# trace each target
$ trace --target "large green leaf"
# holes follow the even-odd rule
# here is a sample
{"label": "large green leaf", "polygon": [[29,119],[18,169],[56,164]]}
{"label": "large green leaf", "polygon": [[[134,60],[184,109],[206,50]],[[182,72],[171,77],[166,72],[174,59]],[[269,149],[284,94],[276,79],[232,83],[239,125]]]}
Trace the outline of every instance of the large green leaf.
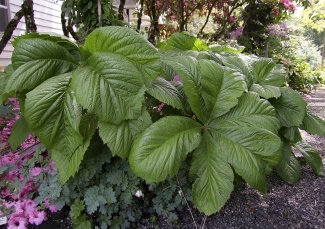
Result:
{"label": "large green leaf", "polygon": [[292,184],[296,182],[300,179],[301,173],[301,167],[299,162],[295,156],[292,151],[291,146],[288,142],[284,142],[283,147],[283,149],[282,158],[280,162],[276,167],[277,174],[286,182],[289,184]]}
{"label": "large green leaf", "polygon": [[9,137],[8,141],[12,150],[16,150],[19,145],[24,142],[24,140],[28,137],[29,131],[28,125],[25,118],[21,115],[19,119],[15,122],[12,128],[10,137]]}
{"label": "large green leaf", "polygon": [[233,190],[233,184],[234,176],[233,171],[227,161],[223,151],[219,149],[219,145],[217,145],[215,141],[208,131],[204,132],[200,146],[194,151],[191,170],[198,175],[198,177],[193,184],[192,193],[192,198],[195,205],[199,210],[207,215],[210,215],[220,210],[229,198],[230,194]]}
{"label": "large green leaf", "polygon": [[230,126],[246,127],[250,126],[251,127],[255,127],[269,130],[276,134],[280,126],[278,121],[276,117],[276,111],[268,101],[260,98],[256,93],[250,92],[245,94],[239,98],[238,105],[232,109],[226,114],[220,117],[215,121],[221,124],[225,127]]}
{"label": "large green leaf", "polygon": [[277,99],[273,98],[269,100],[276,110],[277,116],[277,117],[281,123],[281,126],[288,127],[297,126],[301,125],[306,115],[306,103],[299,93],[289,88],[281,88],[281,97]]}
{"label": "large green leaf", "polygon": [[147,92],[154,97],[160,101],[165,103],[175,108],[182,109],[184,110],[185,99],[180,91],[169,81],[168,81],[161,77],[159,77],[153,81],[152,85]]}
{"label": "large green leaf", "polygon": [[54,33],[50,33],[46,32],[48,33],[28,33],[17,37],[11,42],[14,47],[16,47],[16,46],[20,40],[27,39],[32,39],[39,38],[43,40],[48,40],[60,45],[61,46],[65,48],[75,59],[76,61],[79,60],[80,60],[80,51],[77,45],[72,42],[66,37],[62,35]]}
{"label": "large green leaf", "polygon": [[201,131],[203,126],[190,118],[177,116],[169,116],[159,120],[142,132],[142,133],[135,141],[130,154],[129,160],[131,168],[135,174],[149,182],[158,182],[164,180],[168,175],[172,177],[177,174],[182,161],[186,158],[187,154],[195,149],[199,145],[201,138]]}
{"label": "large green leaf", "polygon": [[307,114],[303,121],[302,125],[300,125],[300,128],[306,131],[311,134],[315,134],[320,136],[324,136],[325,134],[325,121],[323,120],[319,117],[315,115],[309,110],[307,108]]}
{"label": "large green leaf", "polygon": [[175,69],[179,75],[181,79],[184,86],[184,91],[188,98],[188,101],[194,113],[200,121],[205,122],[206,118],[204,114],[205,108],[204,102],[201,93],[202,89],[201,88],[201,75],[198,68],[198,63],[196,59],[192,57],[186,57],[181,56],[177,57],[172,57],[163,61],[167,63]]}
{"label": "large green leaf", "polygon": [[55,166],[58,168],[60,179],[62,185],[72,176],[79,170],[79,166],[90,143],[90,141],[97,127],[98,120],[96,116],[92,114],[87,114],[82,116],[80,122],[79,127],[79,131],[83,139],[80,145],[73,151],[65,151],[53,149],[51,155],[55,162]]}
{"label": "large green leaf", "polygon": [[322,159],[320,156],[320,155],[316,149],[310,145],[304,142],[300,142],[296,144],[295,145],[295,146],[301,153],[306,161],[308,165],[310,165],[314,172],[319,176],[324,176],[324,168],[323,164]]}
{"label": "large green leaf", "polygon": [[152,124],[151,117],[147,111],[143,111],[143,114],[137,119],[131,120],[127,120],[123,121],[117,125],[116,124],[100,121],[99,124],[99,133],[104,143],[108,145],[114,155],[118,155],[124,160],[129,156],[133,142],[138,136],[142,131]]}
{"label": "large green leaf", "polygon": [[112,26],[95,29],[88,37],[85,42],[83,49],[85,57],[86,59],[92,54],[100,52],[107,52],[112,53],[119,54],[125,57],[130,61],[134,62],[140,69],[144,71],[145,75],[145,80],[148,76],[152,80],[156,78],[159,74],[160,64],[158,60],[160,59],[160,55],[155,47],[146,40],[143,36],[136,32],[131,29],[124,27]]}
{"label": "large green leaf", "polygon": [[174,49],[185,50],[204,51],[208,50],[210,49],[207,44],[203,42],[203,41],[185,32],[181,33],[173,33],[173,35],[168,39],[167,44],[164,48],[164,50],[169,50]]}
{"label": "large green leaf", "polygon": [[19,41],[14,50],[12,57],[12,61],[15,71],[8,79],[4,91],[8,93],[15,90],[23,91],[21,90],[30,90],[41,84],[41,83],[50,78],[57,75],[68,72],[74,69],[78,63],[66,49],[56,43],[46,40],[37,38],[33,39],[23,39]]}
{"label": "large green leaf", "polygon": [[267,101],[259,99],[258,95],[254,93],[248,93],[241,97],[238,105],[226,114],[214,120],[209,124],[208,129],[210,129],[219,148],[227,158],[228,161],[239,175],[243,177],[251,186],[262,192],[266,192],[265,170],[265,166],[264,162],[271,164],[278,160],[278,153],[281,146],[281,141],[277,135],[276,130],[279,125],[275,117],[275,111]]}
{"label": "large green leaf", "polygon": [[96,114],[101,120],[117,124],[123,120],[134,119],[138,117],[141,113],[142,102],[144,98],[145,85],[142,79],[141,73],[134,64],[122,55],[110,53],[97,53],[88,58],[84,65],[76,70],[73,75],[71,86],[75,92],[78,102],[86,108],[92,113]]}
{"label": "large green leaf", "polygon": [[199,63],[200,70],[202,74],[202,78],[201,82],[202,86],[202,95],[205,101],[206,109],[207,123],[214,119],[226,113],[233,107],[238,103],[238,99],[243,93],[245,89],[245,83],[241,75],[212,61],[206,60],[200,60]]}
{"label": "large green leaf", "polygon": [[48,148],[51,149],[55,148],[62,151],[73,151],[82,143],[82,137],[79,132],[79,124],[82,110],[80,105],[77,102],[73,91],[70,89],[69,84],[71,78],[71,74],[63,74],[51,78],[46,81],[27,94],[25,106],[25,117],[30,128],[40,139],[43,144]]}

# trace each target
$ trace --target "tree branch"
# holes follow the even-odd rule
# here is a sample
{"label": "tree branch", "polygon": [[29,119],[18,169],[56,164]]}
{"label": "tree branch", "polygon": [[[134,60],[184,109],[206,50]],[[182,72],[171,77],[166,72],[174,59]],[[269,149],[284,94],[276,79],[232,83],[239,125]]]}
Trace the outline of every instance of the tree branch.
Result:
{"label": "tree branch", "polygon": [[9,22],[5,30],[1,40],[0,43],[0,55],[11,38],[13,33],[22,17],[23,17],[24,13],[22,7],[15,15],[13,19]]}
{"label": "tree branch", "polygon": [[204,29],[206,26],[209,20],[209,18],[213,9],[218,1],[219,0],[214,0],[211,7],[209,7],[208,14],[206,18],[205,22],[198,33],[198,35],[202,34]]}
{"label": "tree branch", "polygon": [[61,15],[61,21],[62,29],[64,36],[68,37],[69,39],[69,33],[67,29],[65,16],[65,12],[62,12]]}
{"label": "tree branch", "polygon": [[36,32],[37,31],[37,27],[35,23],[34,15],[33,4],[33,0],[24,0],[22,7],[23,9],[26,25],[26,32],[28,33],[32,32]]}

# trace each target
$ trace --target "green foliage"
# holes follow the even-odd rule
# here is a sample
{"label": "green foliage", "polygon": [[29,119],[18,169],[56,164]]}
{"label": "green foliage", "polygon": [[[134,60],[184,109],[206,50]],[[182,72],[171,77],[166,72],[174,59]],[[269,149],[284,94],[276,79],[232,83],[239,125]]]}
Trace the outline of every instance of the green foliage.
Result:
{"label": "green foliage", "polygon": [[[57,39],[22,37],[17,41],[13,57],[14,72],[8,79],[4,88],[5,93],[17,92],[20,98],[26,98],[22,112],[31,131],[36,134],[50,151],[58,168],[62,190],[51,194],[52,200],[62,204],[73,205],[72,200],[78,199],[83,202],[84,208],[76,219],[75,226],[88,219],[92,226],[115,228],[118,224],[125,229],[140,216],[133,194],[140,190],[141,178],[149,182],[173,181],[183,165],[188,168],[189,184],[192,188],[192,201],[201,212],[210,215],[220,210],[229,198],[234,186],[235,177],[240,177],[260,192],[266,193],[266,176],[273,167],[286,182],[293,183],[300,178],[300,165],[290,147],[296,145],[302,149],[306,159],[319,176],[323,168],[319,161],[319,155],[307,147],[298,145],[299,137],[297,133],[300,127],[317,134],[325,134],[318,128],[325,125],[323,120],[307,113],[306,104],[297,92],[285,87],[285,71],[270,59],[231,53],[215,53],[202,41],[184,34],[176,34],[167,45],[168,49],[159,51],[138,34],[124,27],[105,27],[93,31],[80,49],[81,60],[70,53],[67,47],[56,43]],[[174,205],[155,206],[156,211],[162,214],[178,207],[179,197]],[[182,185],[173,183],[173,188],[160,195],[174,195]],[[49,183],[50,187],[60,184],[57,179]],[[82,209],[80,201],[75,208]],[[116,159],[112,154],[121,157]],[[169,215],[172,220],[176,217]]]}
{"label": "green foliage", "polygon": [[188,33],[184,32],[180,33],[173,33],[173,35],[168,40],[166,44],[167,45],[162,48],[165,50],[185,50],[204,51],[209,49],[209,48],[204,42],[192,35]]}
{"label": "green foliage", "polygon": [[28,137],[29,131],[28,125],[25,118],[22,115],[14,124],[12,128],[11,134],[8,140],[12,150],[16,150],[19,145]]}

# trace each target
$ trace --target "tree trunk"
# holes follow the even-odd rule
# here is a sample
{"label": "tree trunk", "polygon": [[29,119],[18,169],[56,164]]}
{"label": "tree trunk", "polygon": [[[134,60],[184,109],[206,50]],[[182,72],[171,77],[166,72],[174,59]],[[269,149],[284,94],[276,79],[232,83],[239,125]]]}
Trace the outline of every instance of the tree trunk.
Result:
{"label": "tree trunk", "polygon": [[325,38],[324,41],[323,46],[322,59],[322,66],[321,64],[322,69],[320,70],[323,70],[324,66],[325,52]]}
{"label": "tree trunk", "polygon": [[23,9],[26,25],[26,32],[28,33],[32,32],[36,32],[37,31],[37,27],[35,23],[34,15],[33,4],[33,0],[24,0],[22,7]]}
{"label": "tree trunk", "polygon": [[102,27],[102,12],[101,1],[99,0],[97,1],[98,9],[98,15],[99,27]]}
{"label": "tree trunk", "polygon": [[[151,25],[149,30],[149,34],[148,41],[155,45],[156,41],[156,37],[157,38],[159,33],[158,22],[159,16],[155,13],[157,13],[156,8],[156,1],[149,1],[151,2],[150,7],[151,14],[149,15],[151,20]],[[148,5],[147,7],[149,7]]]}
{"label": "tree trunk", "polygon": [[136,31],[139,32],[141,28],[142,18],[143,12],[144,0],[140,0],[140,10],[137,14],[137,19],[138,17],[137,22],[137,27]]}
{"label": "tree trunk", "polygon": [[123,13],[125,4],[125,0],[120,0],[120,2],[118,10],[118,19],[122,21],[124,20],[124,18]]}
{"label": "tree trunk", "polygon": [[1,40],[0,43],[0,55],[4,49],[6,45],[9,41],[11,38],[13,33],[24,14],[23,9],[20,9],[15,15],[13,18],[8,24],[5,30]]}

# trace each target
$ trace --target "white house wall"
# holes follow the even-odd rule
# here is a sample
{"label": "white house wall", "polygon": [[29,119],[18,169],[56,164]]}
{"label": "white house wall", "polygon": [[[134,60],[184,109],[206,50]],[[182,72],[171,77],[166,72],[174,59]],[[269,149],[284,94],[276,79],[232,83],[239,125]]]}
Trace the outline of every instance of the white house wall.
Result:
{"label": "white house wall", "polygon": [[[61,13],[61,3],[59,0],[56,4],[54,0],[34,0],[34,14],[35,22],[37,26],[37,32],[46,32],[57,33],[61,35],[63,34],[61,25],[61,21],[60,17]],[[10,42],[9,42],[3,51],[0,56],[0,66],[4,67],[10,64],[11,55],[12,55],[13,48]],[[21,7],[23,0],[9,0],[9,8],[11,17],[10,19],[14,17],[15,13],[19,11]],[[13,37],[16,37],[25,33],[25,21],[24,17],[23,17],[17,27],[13,34]],[[2,33],[0,33],[0,36],[2,36]]]}

